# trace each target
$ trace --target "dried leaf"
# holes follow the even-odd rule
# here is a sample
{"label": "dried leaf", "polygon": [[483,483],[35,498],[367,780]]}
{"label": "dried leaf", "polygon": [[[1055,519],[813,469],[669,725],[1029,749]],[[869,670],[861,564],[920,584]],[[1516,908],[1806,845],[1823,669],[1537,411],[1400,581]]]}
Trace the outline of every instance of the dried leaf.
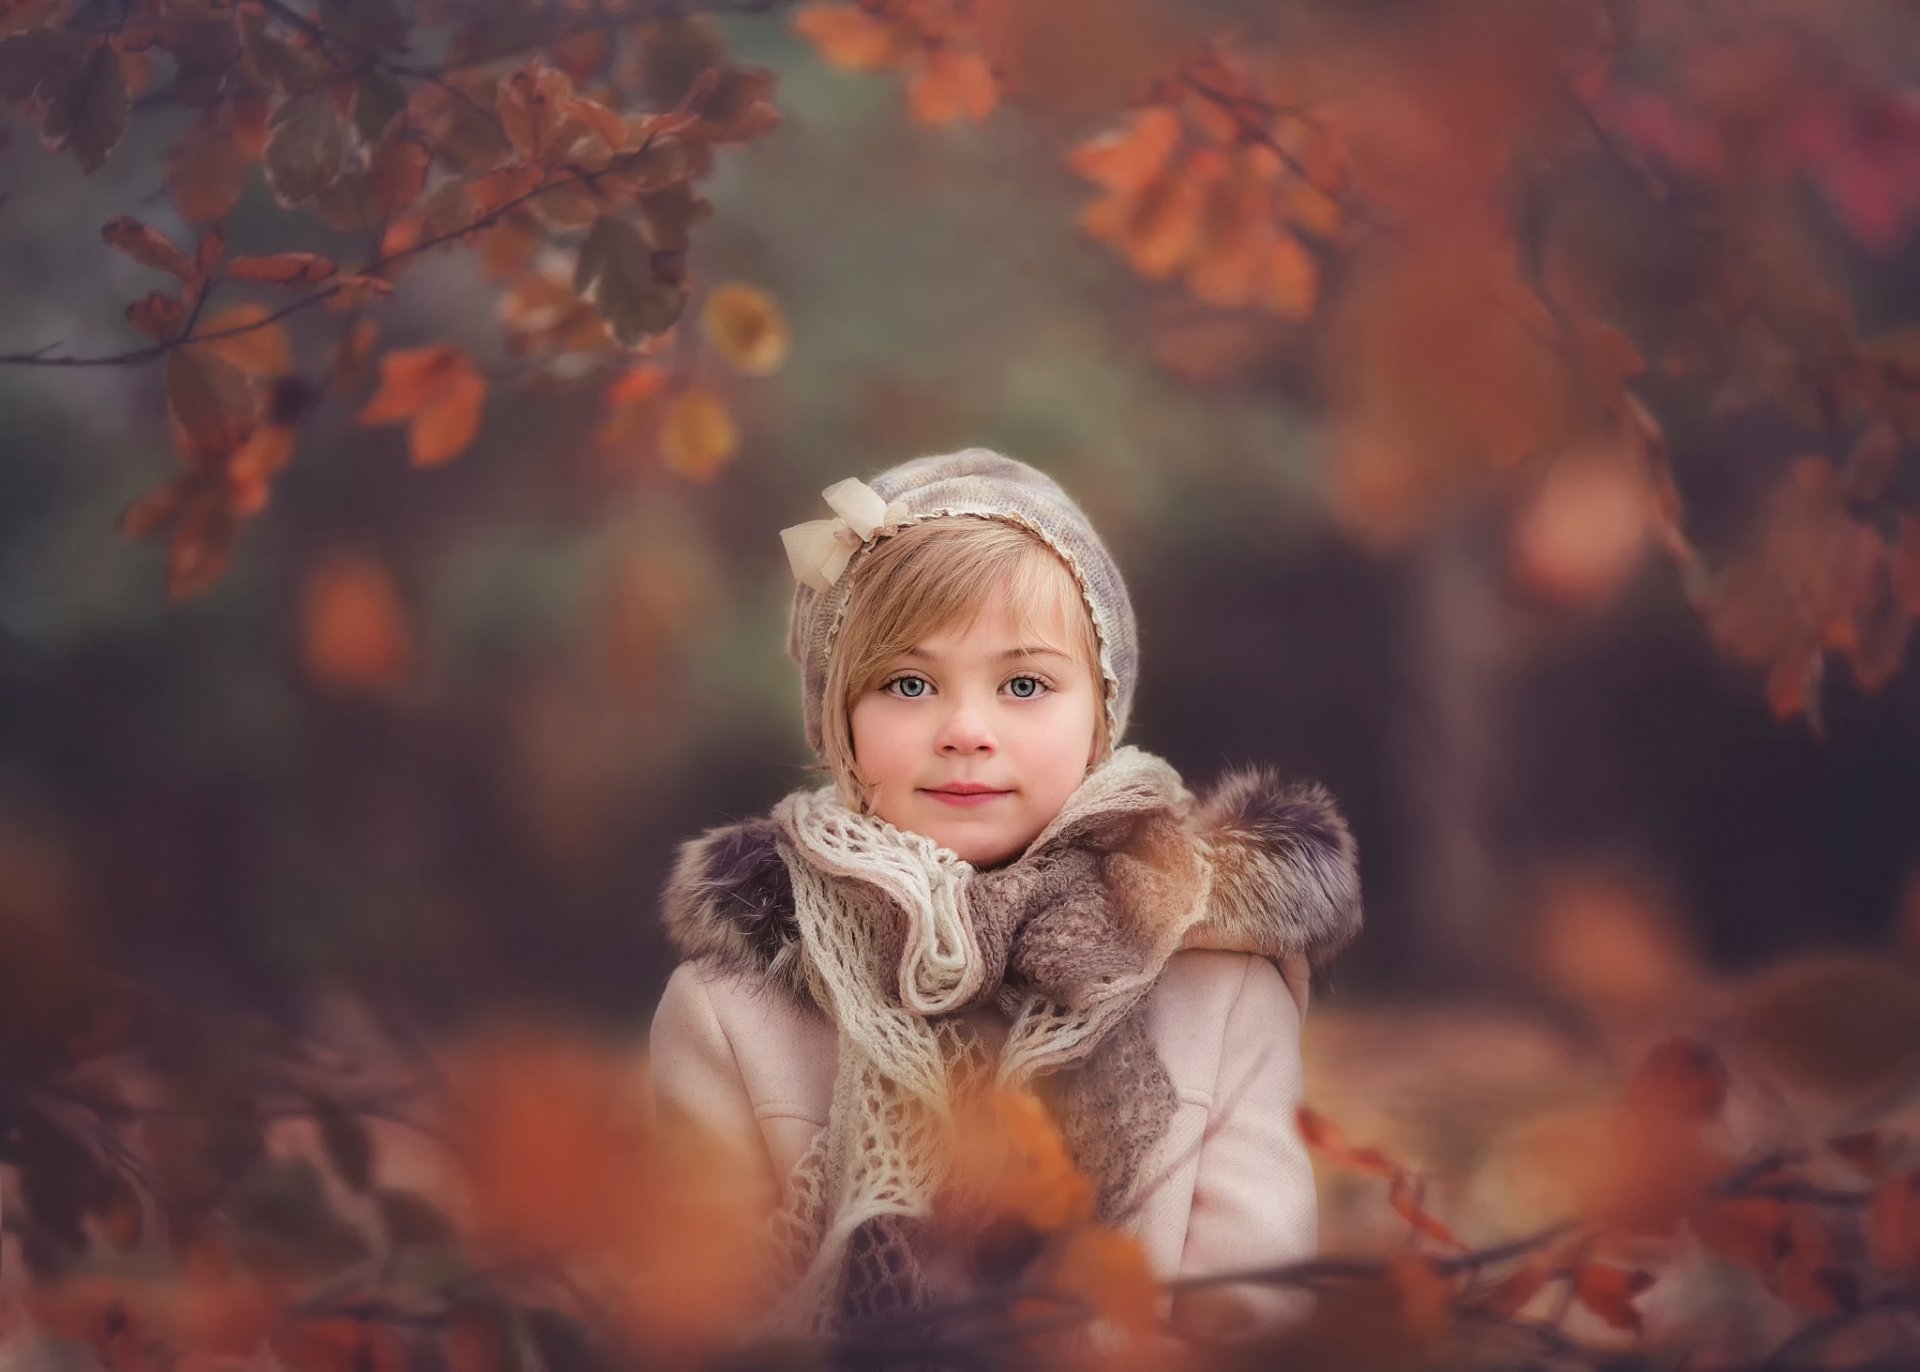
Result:
{"label": "dried leaf", "polygon": [[632,223],[608,216],[596,221],[581,247],[574,277],[574,289],[593,304],[622,344],[631,348],[669,327],[678,319],[685,303],[685,289],[676,282],[661,279],[655,270],[655,251]]}
{"label": "dried leaf", "polygon": [[128,306],[126,312],[127,321],[136,329],[150,338],[161,340],[174,336],[185,324],[187,317],[186,308],[179,298],[159,292],[154,292]]}
{"label": "dried leaf", "polygon": [[129,92],[119,55],[108,42],[98,42],[73,72],[47,76],[37,88],[43,107],[41,130],[42,144],[51,152],[71,145],[83,172],[95,171],[119,142],[126,129],[130,108]]}
{"label": "dried leaf", "polygon": [[229,330],[242,330],[219,337],[208,337],[192,346],[213,352],[251,376],[264,379],[289,375],[294,369],[290,342],[283,326],[277,322],[265,322],[271,311],[263,304],[249,302],[215,311],[201,321],[198,335],[217,335]]}
{"label": "dried leaf", "polygon": [[263,256],[244,256],[231,259],[224,273],[233,278],[266,282],[279,285],[299,287],[312,285],[332,277],[338,270],[336,264],[326,257],[311,253],[281,253]]}
{"label": "dried leaf", "polygon": [[101,232],[103,241],[143,265],[185,278],[193,274],[193,263],[184,252],[153,227],[129,216],[119,216],[103,225]]}
{"label": "dried leaf", "polygon": [[250,433],[256,421],[258,400],[253,384],[241,370],[219,355],[199,348],[175,348],[167,354],[164,367],[165,389],[171,418],[189,459],[214,461],[229,456]]}
{"label": "dried leaf", "polygon": [[345,130],[330,89],[317,88],[283,101],[270,116],[264,154],[267,178],[281,204],[289,207],[308,200],[335,182],[341,175],[345,150]]}
{"label": "dried leaf", "polygon": [[539,164],[556,148],[556,137],[563,125],[574,94],[573,81],[563,72],[540,62],[516,70],[500,80],[497,111],[507,137],[522,158]]}
{"label": "dried leaf", "polygon": [[486,394],[486,383],[466,354],[445,344],[391,352],[381,358],[381,384],[358,416],[362,425],[406,422],[409,426],[409,446],[413,464],[425,467],[443,464],[468,448],[477,433]]}
{"label": "dried leaf", "polygon": [[253,158],[227,121],[208,116],[195,126],[168,155],[166,183],[183,217],[191,224],[204,225],[222,220],[239,201]]}

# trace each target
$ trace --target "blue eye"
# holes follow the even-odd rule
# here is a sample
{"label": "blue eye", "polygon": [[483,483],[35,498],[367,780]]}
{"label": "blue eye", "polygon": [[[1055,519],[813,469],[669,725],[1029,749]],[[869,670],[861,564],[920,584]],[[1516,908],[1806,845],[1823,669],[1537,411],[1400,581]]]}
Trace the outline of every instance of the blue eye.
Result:
{"label": "blue eye", "polygon": [[895,694],[907,699],[917,699],[922,697],[930,685],[924,678],[908,675],[904,675],[893,679],[885,684],[882,689],[893,690]]}
{"label": "blue eye", "polygon": [[1017,699],[1033,699],[1046,688],[1045,683],[1035,676],[1021,676],[1010,679],[1009,688]]}

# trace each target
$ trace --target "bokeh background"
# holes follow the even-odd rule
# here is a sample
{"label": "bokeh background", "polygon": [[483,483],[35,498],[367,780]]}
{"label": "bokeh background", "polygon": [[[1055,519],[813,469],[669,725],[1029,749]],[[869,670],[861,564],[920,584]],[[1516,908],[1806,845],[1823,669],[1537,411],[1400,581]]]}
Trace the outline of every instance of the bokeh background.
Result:
{"label": "bokeh background", "polygon": [[[985,443],[1044,467],[1079,497],[1126,570],[1141,623],[1145,667],[1130,740],[1169,758],[1197,788],[1233,765],[1262,764],[1329,785],[1358,834],[1368,927],[1317,1004],[1307,1053],[1326,1098],[1383,1109],[1451,1080],[1550,1077],[1609,1032],[1685,1019],[1699,992],[1808,951],[1920,949],[1920,648],[1877,694],[1830,674],[1822,738],[1801,718],[1777,720],[1754,671],[1718,653],[1649,532],[1603,529],[1592,556],[1581,502],[1525,522],[1526,492],[1448,512],[1391,550],[1357,539],[1328,512],[1321,389],[1296,329],[1230,334],[1087,238],[1076,219],[1089,194],[1061,150],[1101,124],[1074,111],[935,129],[904,119],[898,81],[832,70],[778,18],[726,20],[731,50],[777,72],[781,127],[719,158],[692,258],[699,282],[749,281],[782,303],[794,343],[777,375],[746,380],[700,354],[686,364],[723,395],[743,430],[732,459],[697,479],[664,465],[648,443],[601,444],[592,401],[535,380],[501,345],[494,288],[464,252],[422,261],[381,316],[389,342],[454,341],[493,378],[480,440],[443,468],[410,467],[400,431],[358,427],[348,406],[322,405],[217,587],[169,601],[159,549],[116,536],[119,511],[174,470],[157,368],[0,369],[0,920],[47,931],[174,997],[293,1018],[347,994],[400,1035],[531,1013],[640,1035],[670,967],[656,899],[678,843],[706,827],[760,811],[811,775],[783,629],[791,582],[776,530],[821,514],[820,489],[919,453]],[[82,354],[125,346],[122,305],[150,287],[148,273],[100,245],[94,227],[127,210],[171,226],[158,168],[186,126],[141,119],[93,176],[16,134],[0,162],[0,352],[59,342]],[[1681,478],[1701,520],[1734,529],[1795,441],[1756,422],[1689,447]],[[1920,312],[1920,246],[1840,253],[1881,318]],[[230,222],[236,252],[277,239],[282,214],[257,176]]]}

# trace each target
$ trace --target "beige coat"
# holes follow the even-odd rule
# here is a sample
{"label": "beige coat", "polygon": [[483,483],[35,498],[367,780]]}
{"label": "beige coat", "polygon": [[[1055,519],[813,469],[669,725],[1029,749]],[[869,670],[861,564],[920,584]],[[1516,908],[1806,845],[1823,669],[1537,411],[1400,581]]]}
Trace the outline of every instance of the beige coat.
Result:
{"label": "beige coat", "polygon": [[[1167,1280],[1203,1278],[1309,1258],[1317,1241],[1313,1175],[1295,1120],[1301,1097],[1300,1036],[1311,967],[1322,967],[1358,930],[1360,920],[1355,845],[1330,798],[1317,787],[1288,786],[1259,770],[1233,774],[1196,801],[1164,764],[1148,758],[1170,780],[1146,811],[1124,781],[1114,783],[1131,810],[1109,807],[1101,787],[1123,773],[1096,774],[1022,860],[969,889],[973,901],[1038,900],[1045,909],[1071,910],[1097,901],[1116,937],[1148,944],[1166,911],[1192,908],[1192,889],[1156,883],[1160,872],[1198,873],[1206,914],[1186,932],[1138,1010],[1172,1087],[1172,1116],[1142,1171],[1137,1202],[1115,1222],[1140,1239],[1155,1274]],[[829,1120],[840,1034],[813,998],[806,971],[809,956],[794,919],[787,841],[779,820],[767,817],[713,830],[685,845],[665,895],[665,922],[686,962],[672,975],[655,1017],[651,1044],[656,1098],[664,1115],[702,1125],[749,1149],[764,1205],[775,1205],[796,1162]],[[1177,1294],[1169,1312],[1188,1331],[1222,1332],[1250,1318],[1262,1324],[1300,1308],[1297,1295],[1241,1285]],[[990,1037],[1006,1031],[990,1001],[972,1014]]]}
{"label": "beige coat", "polygon": [[[1311,1258],[1316,1248],[1314,1177],[1294,1119],[1302,1095],[1299,1038],[1308,989],[1302,965],[1290,984],[1270,960],[1245,953],[1196,950],[1176,953],[1146,1002],[1150,1031],[1181,1102],[1148,1176],[1157,1179],[1121,1227],[1140,1239],[1156,1274],[1167,1279],[1213,1275]],[[652,1025],[652,1054],[656,1096],[663,1112],[696,1122],[724,1138],[750,1140],[768,1207],[779,1195],[780,1183],[826,1121],[836,1066],[836,1031],[824,1014],[736,973],[685,964],[670,979]],[[1246,1319],[1280,1318],[1295,1301],[1245,1286],[1232,1293],[1195,1294],[1175,1301],[1171,1314],[1189,1332],[1223,1332]]]}

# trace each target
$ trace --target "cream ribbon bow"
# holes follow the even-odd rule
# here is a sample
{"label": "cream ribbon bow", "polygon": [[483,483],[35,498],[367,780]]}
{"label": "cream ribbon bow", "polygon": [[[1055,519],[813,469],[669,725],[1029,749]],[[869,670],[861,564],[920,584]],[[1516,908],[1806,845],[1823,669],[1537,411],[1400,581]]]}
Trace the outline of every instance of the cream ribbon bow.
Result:
{"label": "cream ribbon bow", "polygon": [[849,478],[828,487],[822,494],[838,517],[810,521],[785,528],[779,532],[796,580],[822,593],[838,580],[854,554],[882,529],[892,529],[909,521],[909,514],[900,502],[888,503],[859,479]]}

